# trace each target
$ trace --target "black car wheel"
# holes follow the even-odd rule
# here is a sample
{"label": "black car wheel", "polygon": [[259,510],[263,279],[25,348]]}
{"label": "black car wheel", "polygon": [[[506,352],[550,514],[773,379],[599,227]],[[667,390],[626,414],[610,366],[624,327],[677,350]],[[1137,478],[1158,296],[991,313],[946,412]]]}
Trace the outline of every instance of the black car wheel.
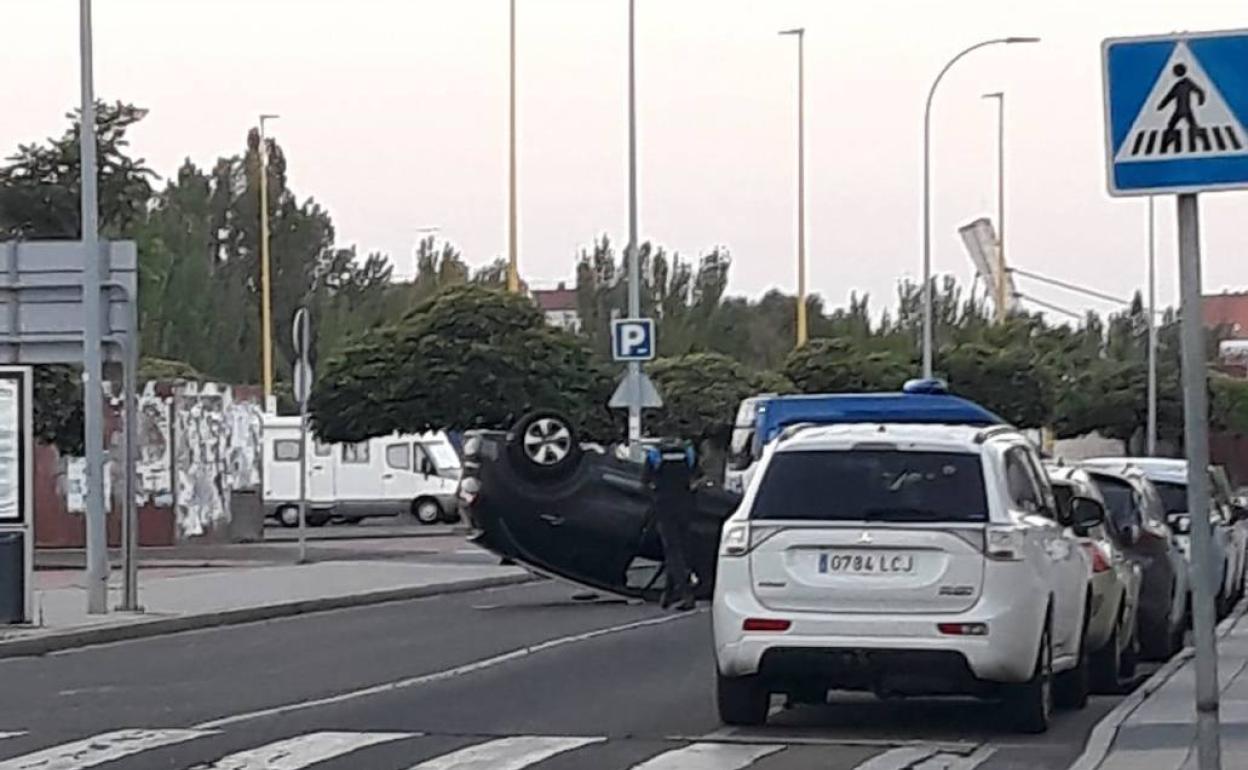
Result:
{"label": "black car wheel", "polygon": [[1098,694],[1117,694],[1120,689],[1120,682],[1125,666],[1124,658],[1130,653],[1122,644],[1123,636],[1129,632],[1123,626],[1124,613],[1120,610],[1111,637],[1103,647],[1092,655],[1092,690]]}
{"label": "black car wheel", "polygon": [[1024,683],[1011,686],[1008,692],[1008,698],[1014,723],[1019,731],[1031,734],[1039,734],[1047,731],[1053,715],[1054,703],[1051,638],[1048,620],[1042,633],[1035,665],[1031,679]]}
{"label": "black car wheel", "polygon": [[508,451],[515,466],[525,475],[533,479],[548,479],[563,476],[575,468],[581,455],[579,440],[571,421],[559,413],[550,411],[538,411],[526,415],[516,424],[508,435]]}
{"label": "black car wheel", "polygon": [[1119,674],[1120,680],[1128,685],[1132,684],[1136,678],[1137,666],[1141,655],[1138,631],[1132,637],[1120,656],[1120,670]]}
{"label": "black car wheel", "polygon": [[1077,710],[1086,707],[1090,690],[1090,679],[1091,657],[1086,642],[1088,621],[1085,616],[1079,643],[1080,647],[1076,667],[1055,676],[1054,699],[1057,705],[1063,708]]}

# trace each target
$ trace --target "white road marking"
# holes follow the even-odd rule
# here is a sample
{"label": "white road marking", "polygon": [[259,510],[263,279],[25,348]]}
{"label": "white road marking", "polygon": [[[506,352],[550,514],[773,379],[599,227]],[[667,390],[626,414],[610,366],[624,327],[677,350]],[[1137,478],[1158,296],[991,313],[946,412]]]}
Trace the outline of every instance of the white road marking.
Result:
{"label": "white road marking", "polygon": [[921,746],[906,746],[892,749],[869,759],[857,766],[854,770],[906,770],[913,767],[918,763],[931,758],[939,753],[939,749],[934,746],[919,745]]}
{"label": "white road marking", "polygon": [[26,731],[14,731],[6,732],[0,731],[0,740],[12,738],[20,737],[26,734]]}
{"label": "white road marking", "polygon": [[922,763],[913,766],[913,770],[975,770],[995,754],[996,748],[988,746],[983,746],[968,756],[954,754],[938,753]]}
{"label": "white road marking", "polygon": [[[699,612],[666,615],[618,625],[550,640],[458,666],[418,676],[316,699],[291,703],[280,706],[232,715],[199,724],[194,728],[206,730],[215,729],[259,718],[279,715],[388,693],[454,678],[523,658],[541,652],[616,633],[653,626],[696,616]],[[1,765],[0,770],[8,770]]]}
{"label": "white road marking", "polygon": [[558,754],[603,741],[601,737],[578,738],[572,737],[518,736],[493,740],[461,749],[429,760],[414,766],[411,770],[519,770],[544,761]]}
{"label": "white road marking", "polygon": [[635,766],[634,770],[736,770],[750,766],[761,759],[784,749],[783,745],[731,744],[714,743],[696,743],[689,746],[661,754],[641,764]]}
{"label": "white road marking", "polygon": [[82,740],[63,744],[0,762],[0,770],[77,770],[94,767],[152,749],[179,743],[210,735],[212,731],[179,729],[143,730],[131,729],[105,733]]}
{"label": "white road marking", "polygon": [[934,752],[943,752],[964,755],[973,751],[980,744],[954,741],[938,742],[890,738],[846,737],[818,737],[790,732],[782,732],[774,726],[765,729],[733,727],[724,727],[711,732],[697,735],[670,734],[664,738],[673,741],[735,743],[753,743],[782,741],[786,746],[851,746],[887,749],[905,746],[927,748]]}
{"label": "white road marking", "polygon": [[347,754],[369,746],[419,736],[417,733],[347,732],[332,732],[327,731],[306,734],[226,756],[208,765],[200,766],[206,770],[297,770]]}

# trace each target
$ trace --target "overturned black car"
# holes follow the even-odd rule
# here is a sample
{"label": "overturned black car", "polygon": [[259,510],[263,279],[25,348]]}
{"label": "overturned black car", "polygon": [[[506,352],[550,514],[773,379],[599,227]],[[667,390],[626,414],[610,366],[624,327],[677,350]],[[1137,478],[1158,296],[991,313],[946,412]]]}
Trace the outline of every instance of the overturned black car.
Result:
{"label": "overturned black car", "polygon": [[[555,412],[536,412],[522,418],[510,431],[469,431],[463,439],[464,471],[459,490],[461,511],[473,529],[470,539],[483,548],[541,574],[561,578],[605,592],[656,602],[665,587],[662,547],[652,515],[653,492],[643,481],[643,463],[629,459],[626,449],[579,443],[574,424]],[[741,497],[707,481],[695,487],[687,546],[689,562],[697,578],[697,597],[708,599],[713,589],[720,533],[724,521],[735,509]]]}

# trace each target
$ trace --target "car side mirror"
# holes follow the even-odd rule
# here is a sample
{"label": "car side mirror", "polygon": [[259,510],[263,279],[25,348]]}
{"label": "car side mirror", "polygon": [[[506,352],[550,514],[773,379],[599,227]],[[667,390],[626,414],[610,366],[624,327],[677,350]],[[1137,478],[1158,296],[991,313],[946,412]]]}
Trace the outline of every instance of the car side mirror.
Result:
{"label": "car side mirror", "polygon": [[1080,533],[1085,533],[1090,529],[1101,524],[1105,521],[1105,511],[1101,503],[1093,499],[1085,497],[1076,497],[1071,500],[1070,510],[1071,526]]}

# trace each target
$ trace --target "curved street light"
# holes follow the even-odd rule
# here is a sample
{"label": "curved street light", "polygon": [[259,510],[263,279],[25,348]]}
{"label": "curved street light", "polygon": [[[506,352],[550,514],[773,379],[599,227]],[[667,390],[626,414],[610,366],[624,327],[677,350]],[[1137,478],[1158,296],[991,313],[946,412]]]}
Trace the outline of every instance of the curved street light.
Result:
{"label": "curved street light", "polygon": [[923,284],[922,288],[923,310],[923,338],[922,342],[923,376],[929,379],[933,374],[933,302],[931,282],[930,223],[931,196],[930,191],[930,127],[932,105],[936,90],[946,73],[962,58],[974,51],[991,45],[1002,44],[1032,43],[1039,42],[1041,38],[1013,36],[986,40],[975,44],[963,50],[948,61],[938,74],[930,87],[926,101],[924,118],[923,225]]}

